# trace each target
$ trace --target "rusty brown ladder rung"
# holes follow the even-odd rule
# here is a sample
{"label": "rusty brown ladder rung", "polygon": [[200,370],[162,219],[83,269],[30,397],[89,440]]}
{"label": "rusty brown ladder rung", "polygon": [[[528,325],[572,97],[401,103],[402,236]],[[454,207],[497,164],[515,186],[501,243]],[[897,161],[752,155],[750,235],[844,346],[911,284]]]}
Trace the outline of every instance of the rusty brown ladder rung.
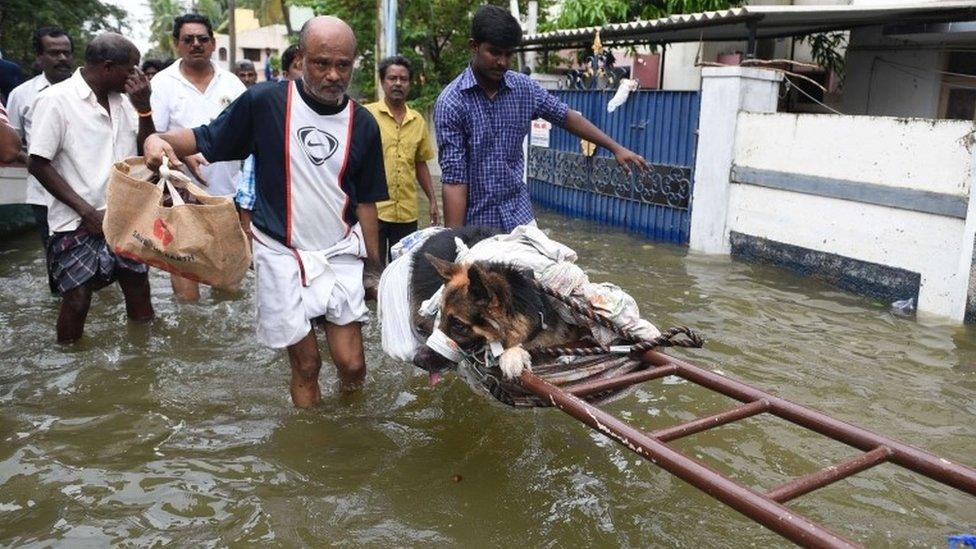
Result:
{"label": "rusty brown ladder rung", "polygon": [[[559,409],[740,512],[797,544],[810,547],[857,547],[854,543],[782,506],[785,502],[885,462],[890,462],[976,496],[976,470],[951,462],[929,453],[841,421],[683,361],[654,351],[649,351],[641,357],[651,368],[610,379],[582,383],[565,392],[525,370],[520,378],[523,387],[540,397],[550,401]],[[670,447],[667,442],[762,413],[769,413],[802,427],[863,451],[860,455],[786,483],[763,494],[743,485]],[[649,433],[642,432],[601,409],[586,403],[581,397],[621,388],[670,375],[674,375],[744,403],[736,408]]]}
{"label": "rusty brown ladder rung", "polygon": [[677,366],[670,364],[658,367],[622,375],[614,378],[591,381],[578,384],[568,391],[572,395],[580,397],[616,389],[627,387],[641,382],[677,374],[678,370]]}
{"label": "rusty brown ladder rung", "polygon": [[885,462],[892,454],[891,450],[883,445],[872,450],[835,465],[829,466],[814,473],[793,480],[767,492],[765,496],[779,503],[785,502],[863,471]]}
{"label": "rusty brown ladder rung", "polygon": [[724,412],[652,432],[649,436],[665,442],[670,441],[753,416],[769,410],[769,402],[764,399],[751,402]]}

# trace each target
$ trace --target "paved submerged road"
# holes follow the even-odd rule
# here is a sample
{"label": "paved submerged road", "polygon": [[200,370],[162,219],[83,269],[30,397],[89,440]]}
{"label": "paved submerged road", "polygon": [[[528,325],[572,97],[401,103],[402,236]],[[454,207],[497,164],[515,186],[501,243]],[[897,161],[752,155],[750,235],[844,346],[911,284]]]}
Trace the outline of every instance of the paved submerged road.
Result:
{"label": "paved submerged road", "polygon": [[[376,325],[367,328],[368,384],[360,394],[342,396],[333,387],[334,372],[327,369],[323,406],[312,411],[293,411],[287,395],[287,359],[252,342],[253,303],[246,297],[206,295],[200,304],[175,304],[166,276],[152,276],[158,318],[150,326],[127,326],[118,289],[97,294],[83,342],[66,348],[53,343],[57,300],[46,293],[43,259],[33,233],[0,241],[0,545],[266,545],[657,546],[783,546],[782,539],[553,410],[515,411],[481,399],[453,376],[433,390],[413,368],[382,357]],[[976,458],[976,329],[892,317],[886,307],[771,268],[688,254],[686,249],[642,241],[609,229],[545,214],[539,222],[552,236],[576,249],[592,280],[616,282],[634,294],[645,316],[661,327],[684,323],[707,334],[707,348],[680,354],[769,391],[972,466]],[[945,546],[947,535],[970,532],[976,521],[976,499],[888,464],[791,502],[790,507],[868,546]],[[853,455],[855,451],[765,415],[677,441],[674,445],[749,486],[764,490]],[[731,401],[674,378],[648,382],[610,407],[616,414],[650,431],[731,407]]]}

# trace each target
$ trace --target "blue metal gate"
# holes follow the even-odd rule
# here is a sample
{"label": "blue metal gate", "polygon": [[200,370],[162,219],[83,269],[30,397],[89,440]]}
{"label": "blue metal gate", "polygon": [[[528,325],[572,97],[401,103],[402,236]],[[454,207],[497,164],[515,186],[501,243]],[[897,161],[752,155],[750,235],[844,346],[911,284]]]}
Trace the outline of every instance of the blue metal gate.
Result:
{"label": "blue metal gate", "polygon": [[607,151],[600,149],[594,157],[583,156],[579,139],[561,128],[552,127],[549,147],[530,146],[527,165],[529,191],[535,204],[567,215],[625,228],[651,239],[686,244],[689,238],[691,197],[699,115],[700,97],[698,92],[642,91],[631,93],[628,101],[613,113],[607,113],[606,106],[614,91],[555,91],[554,94],[624,146],[644,156],[654,167],[648,173],[628,175]]}

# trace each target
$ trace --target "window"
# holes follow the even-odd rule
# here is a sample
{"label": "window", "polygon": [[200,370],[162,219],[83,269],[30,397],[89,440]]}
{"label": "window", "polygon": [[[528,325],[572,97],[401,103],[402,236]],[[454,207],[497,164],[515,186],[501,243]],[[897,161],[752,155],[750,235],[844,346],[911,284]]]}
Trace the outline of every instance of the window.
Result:
{"label": "window", "polygon": [[944,72],[953,74],[943,74],[939,113],[939,118],[976,121],[976,52],[966,51],[948,52]]}
{"label": "window", "polygon": [[243,48],[243,58],[251,61],[256,63],[260,63],[261,59],[261,48]]}
{"label": "window", "polygon": [[958,87],[954,87],[949,85],[945,93],[945,108],[942,118],[962,120],[976,120],[976,90]]}

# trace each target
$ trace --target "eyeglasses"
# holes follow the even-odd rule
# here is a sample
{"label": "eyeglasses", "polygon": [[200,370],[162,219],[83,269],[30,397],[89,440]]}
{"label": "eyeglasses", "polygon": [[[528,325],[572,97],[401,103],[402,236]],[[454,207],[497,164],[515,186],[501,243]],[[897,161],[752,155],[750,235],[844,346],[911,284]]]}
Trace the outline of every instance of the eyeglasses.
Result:
{"label": "eyeglasses", "polygon": [[181,37],[180,41],[186,45],[192,45],[195,41],[200,43],[201,45],[205,45],[210,43],[212,39],[210,36],[204,35],[186,35]]}

